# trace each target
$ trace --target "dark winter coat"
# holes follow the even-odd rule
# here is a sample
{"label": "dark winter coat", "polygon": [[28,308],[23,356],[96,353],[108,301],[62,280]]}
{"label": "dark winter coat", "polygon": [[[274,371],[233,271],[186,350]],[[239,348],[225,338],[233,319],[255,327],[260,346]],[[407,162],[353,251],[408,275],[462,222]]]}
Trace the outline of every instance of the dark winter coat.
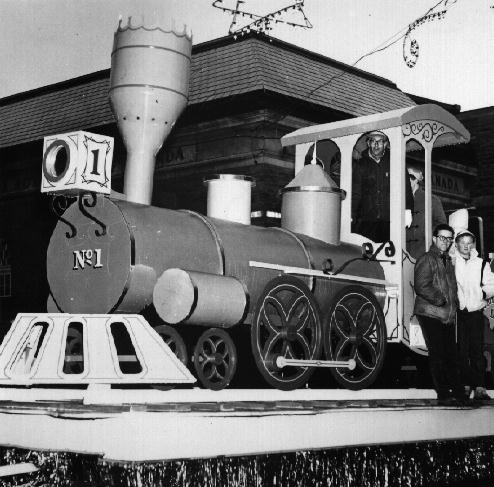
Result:
{"label": "dark winter coat", "polygon": [[414,277],[414,290],[416,294],[414,309],[414,314],[434,318],[439,320],[444,323],[453,323],[458,305],[457,292],[457,285],[454,267],[448,254],[445,267],[443,263],[440,251],[433,243],[429,250],[418,259],[415,266]]}
{"label": "dark winter coat", "polygon": [[[389,150],[386,150],[379,164],[371,158],[367,148],[362,154],[361,159],[353,159],[352,166],[352,220],[357,227],[354,231],[358,232],[358,222],[362,221],[367,222],[381,221],[390,222],[390,155]],[[413,211],[414,205],[414,199],[408,175],[405,171],[405,184],[406,208]]]}
{"label": "dark winter coat", "polygon": [[387,150],[379,163],[370,158],[368,149],[362,153],[362,158],[353,161],[352,178],[352,217],[354,221],[382,221],[389,222],[390,218],[390,188],[389,179],[390,167],[389,152]]}

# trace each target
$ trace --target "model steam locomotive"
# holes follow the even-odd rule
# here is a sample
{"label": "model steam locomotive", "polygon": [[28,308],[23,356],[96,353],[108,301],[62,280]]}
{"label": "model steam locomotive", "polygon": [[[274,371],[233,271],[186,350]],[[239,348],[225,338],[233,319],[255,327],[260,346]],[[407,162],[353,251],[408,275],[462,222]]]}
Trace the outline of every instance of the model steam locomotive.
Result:
{"label": "model steam locomotive", "polygon": [[[413,260],[405,249],[404,198],[405,153],[420,147],[425,153],[425,177],[430,182],[431,147],[468,141],[469,134],[453,116],[436,106],[426,105],[298,130],[282,138],[282,145],[296,145],[295,178],[283,191],[281,229],[250,226],[250,180],[246,177],[222,175],[209,179],[208,215],[150,206],[154,156],[186,103],[191,41],[187,34],[126,26],[118,28],[113,49],[110,100],[128,151],[124,195],[110,193],[110,171],[112,143],[108,138],[82,132],[45,138],[42,191],[70,196],[75,200],[60,217],[48,247],[47,266],[50,295],[47,311],[74,314],[140,313],[158,318],[152,324],[181,360],[187,362],[186,345],[180,334],[189,327],[203,330],[194,344],[193,361],[197,376],[205,388],[222,389],[232,381],[237,365],[237,350],[231,334],[240,327],[250,327],[251,352],[264,379],[273,387],[288,390],[303,386],[316,367],[329,367],[336,380],[344,387],[357,389],[369,386],[380,373],[387,342],[399,342],[423,352],[419,330],[411,320]],[[380,130],[390,139],[390,180],[392,185],[390,239],[375,243],[351,231],[351,196],[352,160],[362,135],[370,130]],[[341,161],[338,188],[318,154],[318,148],[329,140]],[[430,240],[430,214],[426,213],[424,243]],[[145,49],[150,45],[161,45],[163,49]],[[306,165],[308,152],[312,153],[312,162]],[[430,202],[430,185],[425,189]]]}

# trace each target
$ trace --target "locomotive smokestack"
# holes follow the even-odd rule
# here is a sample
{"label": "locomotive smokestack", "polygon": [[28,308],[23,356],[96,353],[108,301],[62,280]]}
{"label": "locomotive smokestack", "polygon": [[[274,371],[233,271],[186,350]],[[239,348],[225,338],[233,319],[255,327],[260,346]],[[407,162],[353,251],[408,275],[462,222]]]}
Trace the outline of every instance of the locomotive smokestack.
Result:
{"label": "locomotive smokestack", "polygon": [[185,25],[182,32],[177,32],[173,29],[165,30],[159,27],[147,27],[143,24],[132,26],[130,17],[126,26],[120,23],[114,37],[114,45],[112,53],[110,92],[111,105],[127,150],[127,157],[124,184],[124,191],[129,201],[145,204],[151,203],[155,162],[156,155],[187,103],[191,55],[192,37],[187,35]]}

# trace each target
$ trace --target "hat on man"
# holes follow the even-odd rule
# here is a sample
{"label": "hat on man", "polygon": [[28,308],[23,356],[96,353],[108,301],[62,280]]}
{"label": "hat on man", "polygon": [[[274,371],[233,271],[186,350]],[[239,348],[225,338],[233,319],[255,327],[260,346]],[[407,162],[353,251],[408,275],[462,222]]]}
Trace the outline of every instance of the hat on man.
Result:
{"label": "hat on man", "polygon": [[388,138],[387,137],[383,132],[375,130],[376,131],[372,131],[366,134],[368,140],[376,137]]}

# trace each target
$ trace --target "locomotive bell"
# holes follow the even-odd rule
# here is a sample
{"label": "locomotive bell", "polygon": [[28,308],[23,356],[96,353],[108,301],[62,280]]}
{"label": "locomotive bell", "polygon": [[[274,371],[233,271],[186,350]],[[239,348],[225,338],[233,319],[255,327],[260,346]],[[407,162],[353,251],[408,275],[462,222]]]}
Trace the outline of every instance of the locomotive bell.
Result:
{"label": "locomotive bell", "polygon": [[301,233],[334,245],[340,245],[340,239],[341,201],[346,197],[346,192],[338,188],[336,184],[318,164],[308,164],[297,175],[282,191],[282,204],[281,227],[297,233]]}
{"label": "locomotive bell", "polygon": [[132,26],[130,17],[126,26],[120,25],[115,33],[112,55],[110,87],[110,102],[127,150],[127,157],[124,184],[124,191],[129,201],[145,204],[151,204],[155,156],[186,105],[188,97],[191,56],[192,37],[187,35],[185,25],[183,32],[167,31],[158,27],[150,28],[143,25]]}

